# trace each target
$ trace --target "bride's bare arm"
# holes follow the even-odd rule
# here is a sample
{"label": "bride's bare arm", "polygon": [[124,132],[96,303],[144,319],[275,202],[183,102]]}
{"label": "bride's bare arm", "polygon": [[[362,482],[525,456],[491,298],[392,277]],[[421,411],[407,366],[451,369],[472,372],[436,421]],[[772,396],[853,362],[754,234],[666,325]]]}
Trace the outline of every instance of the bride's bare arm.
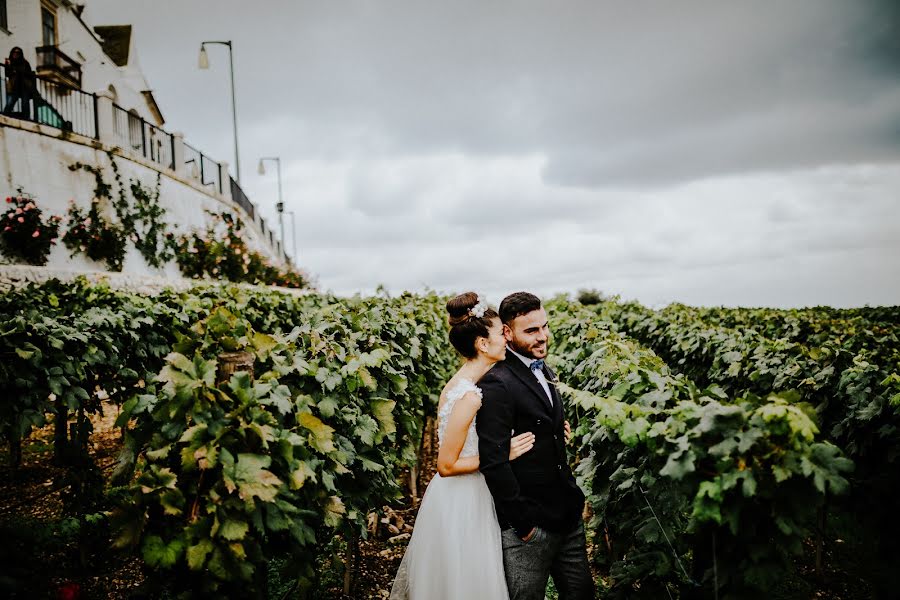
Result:
{"label": "bride's bare arm", "polygon": [[[479,469],[480,462],[478,456],[466,457],[459,456],[466,439],[470,425],[481,405],[481,400],[475,392],[469,392],[457,401],[451,412],[445,432],[443,443],[439,451],[437,463],[437,471],[443,477],[447,477],[475,472]],[[531,449],[534,444],[534,436],[530,431],[511,438],[509,459],[514,460]]]}
{"label": "bride's bare arm", "polygon": [[476,472],[479,467],[479,456],[463,457],[459,456],[466,439],[470,425],[481,405],[481,401],[477,393],[469,392],[457,400],[451,411],[439,452],[437,462],[437,471],[443,477],[448,477]]}

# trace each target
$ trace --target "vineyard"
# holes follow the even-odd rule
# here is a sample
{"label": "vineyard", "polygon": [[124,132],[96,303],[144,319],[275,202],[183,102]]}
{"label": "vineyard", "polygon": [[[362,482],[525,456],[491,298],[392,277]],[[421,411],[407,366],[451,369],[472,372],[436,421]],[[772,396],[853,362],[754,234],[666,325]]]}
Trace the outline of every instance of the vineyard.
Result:
{"label": "vineyard", "polygon": [[[433,420],[439,391],[458,362],[446,340],[445,299],[433,294],[342,298],[319,294],[291,295],[259,287],[206,285],[142,296],[76,280],[25,287],[0,295],[0,431],[5,442],[4,489],[0,495],[0,529],[6,542],[0,553],[0,590],[9,597],[116,597],[385,598],[362,567],[362,547],[402,543],[396,513],[414,508],[433,448]],[[898,308],[704,309],[674,305],[658,311],[585,293],[579,301],[561,297],[547,302],[554,338],[550,362],[559,375],[575,434],[569,448],[580,483],[588,496],[587,523],[599,598],[889,598],[896,595],[900,532],[889,501],[900,484],[900,353]],[[114,593],[92,576],[116,564],[133,585]],[[387,549],[373,555],[387,581],[398,563]],[[58,498],[59,509],[39,511],[48,498]],[[94,430],[106,418],[111,434]]]}

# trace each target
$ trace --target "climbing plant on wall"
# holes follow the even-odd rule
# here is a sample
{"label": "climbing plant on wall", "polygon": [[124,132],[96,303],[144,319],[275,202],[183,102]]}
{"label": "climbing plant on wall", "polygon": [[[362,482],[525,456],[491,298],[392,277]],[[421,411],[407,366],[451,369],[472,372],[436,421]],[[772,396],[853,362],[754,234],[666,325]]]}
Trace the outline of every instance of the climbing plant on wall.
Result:
{"label": "climbing plant on wall", "polygon": [[[132,242],[148,264],[153,267],[161,267],[174,257],[174,234],[168,231],[168,226],[164,219],[165,211],[159,201],[161,178],[159,174],[154,187],[145,186],[139,179],[130,179],[127,189],[114,157],[110,154],[110,163],[114,176],[114,185],[107,182],[100,167],[79,162],[68,167],[72,171],[82,170],[93,175],[95,180],[94,196],[88,216],[89,224],[81,228],[75,220],[70,230],[72,245],[66,244],[74,253],[83,252],[95,260],[105,260],[112,270],[121,270],[121,263],[128,239]],[[113,207],[117,223],[104,217],[103,205],[106,201]],[[96,231],[86,233],[91,226]],[[117,257],[121,246],[121,259]]]}

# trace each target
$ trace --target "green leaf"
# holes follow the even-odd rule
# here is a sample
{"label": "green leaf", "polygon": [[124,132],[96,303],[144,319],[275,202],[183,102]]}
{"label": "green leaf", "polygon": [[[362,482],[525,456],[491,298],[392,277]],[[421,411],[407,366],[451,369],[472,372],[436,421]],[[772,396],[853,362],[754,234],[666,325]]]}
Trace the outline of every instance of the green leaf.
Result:
{"label": "green leaf", "polygon": [[335,528],[339,526],[343,518],[346,513],[346,509],[342,500],[337,496],[330,496],[326,502],[324,508],[324,521],[326,525]]}
{"label": "green leaf", "polygon": [[280,343],[272,336],[262,333],[254,332],[251,342],[253,346],[262,356],[265,356]]}
{"label": "green leaf", "polygon": [[222,475],[227,489],[231,492],[237,490],[240,497],[245,500],[257,498],[265,502],[270,502],[274,500],[282,483],[280,479],[267,469],[271,463],[270,456],[243,453],[238,455],[237,462],[232,465],[223,465]]}
{"label": "green leaf", "polygon": [[328,396],[317,403],[317,407],[321,415],[326,418],[332,418],[339,407],[338,401],[333,397]]}
{"label": "green leaf", "polygon": [[377,472],[382,470],[386,467],[383,465],[368,459],[364,457],[360,457],[361,464],[364,471],[373,472]]}
{"label": "green leaf", "polygon": [[373,418],[368,415],[360,415],[357,419],[357,423],[353,431],[354,435],[357,436],[362,443],[367,446],[372,446],[375,440],[375,436],[378,432],[378,424]]}
{"label": "green leaf", "polygon": [[702,482],[694,499],[692,517],[701,522],[709,521],[713,521],[718,524],[722,524],[721,506],[722,498],[722,490],[719,482],[707,481]]}
{"label": "green leaf", "polygon": [[243,540],[249,530],[249,526],[246,522],[233,519],[226,519],[221,525],[217,533],[218,536],[231,541]]}
{"label": "green leaf", "polygon": [[295,469],[291,472],[290,481],[290,487],[295,490],[302,488],[307,479],[316,482],[316,477],[315,472],[305,461],[300,461]]}
{"label": "green leaf", "polygon": [[198,571],[202,569],[207,555],[213,550],[214,546],[212,541],[208,539],[201,539],[197,544],[188,548],[186,554],[189,568],[194,571]]}
{"label": "green leaf", "polygon": [[373,391],[377,390],[378,384],[376,380],[372,375],[369,370],[365,367],[361,367],[357,374],[360,380],[365,387]]}
{"label": "green leaf", "polygon": [[280,510],[273,506],[268,506],[266,510],[266,526],[269,531],[283,531],[289,529],[292,521]]}
{"label": "green leaf", "polygon": [[166,544],[161,537],[154,535],[150,535],[145,538],[142,548],[142,552],[144,560],[150,567],[169,568],[174,566],[181,555],[184,548],[183,542],[179,539],[175,539]]}
{"label": "green leaf", "polygon": [[311,445],[321,452],[327,454],[335,451],[333,440],[334,429],[324,423],[317,417],[309,413],[300,413],[298,416],[298,421],[301,426],[310,431],[308,439]]}
{"label": "green leaf", "polygon": [[160,495],[160,505],[163,507],[165,514],[175,516],[181,515],[185,500],[181,491],[177,489],[168,489]]}
{"label": "green leaf", "polygon": [[33,351],[27,351],[17,347],[15,351],[18,356],[24,360],[30,360],[34,356],[35,352]]}
{"label": "green leaf", "polygon": [[695,467],[694,462],[695,458],[693,450],[678,454],[672,454],[669,456],[665,466],[659,472],[660,475],[669,477],[675,480],[681,480],[686,475],[695,471]]}
{"label": "green leaf", "polygon": [[396,402],[392,400],[378,398],[371,400],[370,407],[371,413],[378,422],[379,426],[378,436],[375,441],[380,443],[382,438],[392,435],[396,433],[396,425],[393,413],[396,406]]}

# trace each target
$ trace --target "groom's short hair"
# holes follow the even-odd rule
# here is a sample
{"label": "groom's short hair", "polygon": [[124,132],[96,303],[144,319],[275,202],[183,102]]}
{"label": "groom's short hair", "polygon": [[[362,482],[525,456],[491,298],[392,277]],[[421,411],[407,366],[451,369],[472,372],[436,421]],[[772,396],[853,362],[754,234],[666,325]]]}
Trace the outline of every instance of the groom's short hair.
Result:
{"label": "groom's short hair", "polygon": [[509,295],[502,300],[499,309],[499,314],[502,322],[508,324],[517,317],[531,312],[541,308],[541,302],[539,298],[533,294],[524,291],[514,293]]}

